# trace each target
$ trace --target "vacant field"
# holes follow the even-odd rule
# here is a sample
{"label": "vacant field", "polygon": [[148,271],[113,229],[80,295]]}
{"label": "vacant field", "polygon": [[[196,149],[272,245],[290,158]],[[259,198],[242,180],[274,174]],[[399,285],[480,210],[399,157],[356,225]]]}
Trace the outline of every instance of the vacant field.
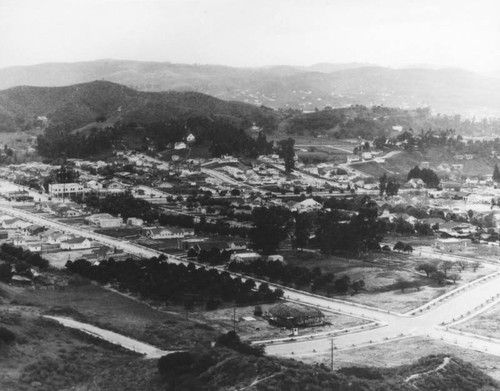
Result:
{"label": "vacant field", "polygon": [[[334,351],[334,367],[338,368],[352,366],[360,366],[391,367],[400,365],[409,364],[421,357],[434,354],[440,354],[453,355],[462,359],[473,363],[480,369],[497,380],[500,380],[500,357],[472,350],[462,348],[436,340],[418,337],[414,337],[357,349]],[[300,357],[301,360],[310,363],[321,362],[330,367],[330,352],[321,355],[305,357]]]}
{"label": "vacant field", "polygon": [[500,305],[497,305],[467,321],[452,327],[458,330],[477,334],[496,339],[500,339],[500,330],[498,326],[500,323]]}
{"label": "vacant field", "polygon": [[[270,325],[268,321],[261,317],[254,316],[254,306],[236,307],[236,324],[235,329],[242,339],[255,341],[260,340],[278,338],[284,338],[290,335],[290,330],[283,330],[278,327]],[[358,318],[335,313],[324,312],[326,322],[330,323],[330,325],[300,329],[298,334],[303,335],[339,330],[369,323],[368,321]],[[216,330],[222,333],[233,330],[234,324],[233,320],[234,312],[234,308],[226,308],[213,311],[207,311],[190,315],[192,319],[199,319],[205,322],[212,324]],[[265,312],[274,305],[263,305],[261,309]],[[247,321],[243,320],[242,317],[251,317],[255,320]]]}
{"label": "vacant field", "polygon": [[170,349],[183,348],[192,344],[196,341],[211,341],[216,335],[208,325],[190,321],[185,321],[182,314],[168,313],[157,310],[146,304],[122,295],[92,284],[85,284],[81,279],[75,279],[74,283],[64,288],[54,289],[25,289],[12,298],[17,305],[28,306],[38,311],[66,316],[126,335],[151,344],[167,350]]}

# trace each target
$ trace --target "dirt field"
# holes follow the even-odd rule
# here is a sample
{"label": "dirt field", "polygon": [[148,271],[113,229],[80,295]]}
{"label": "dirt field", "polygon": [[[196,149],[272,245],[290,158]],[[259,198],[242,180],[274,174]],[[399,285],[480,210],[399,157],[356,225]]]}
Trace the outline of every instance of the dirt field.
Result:
{"label": "dirt field", "polygon": [[[236,331],[242,339],[255,341],[260,340],[276,338],[284,338],[290,335],[290,330],[282,330],[278,327],[270,325],[268,321],[261,317],[254,316],[254,306],[236,308]],[[327,326],[305,328],[299,331],[300,335],[312,334],[317,333],[339,330],[369,323],[369,322],[359,318],[344,315],[325,312],[325,320],[332,324]],[[212,324],[217,331],[226,332],[233,329],[233,308],[227,308],[214,311],[191,314],[190,318],[197,319]],[[265,312],[274,305],[263,305],[261,309]],[[244,317],[251,317],[255,319],[251,321],[246,321],[242,319]]]}
{"label": "dirt field", "polygon": [[[415,267],[420,263],[428,262],[439,266],[440,261],[432,258],[427,258],[416,253],[409,255],[394,252],[388,253],[373,253],[362,259],[345,258],[302,252],[290,252],[283,255],[289,264],[311,268],[320,267],[323,273],[332,272],[337,278],[347,274],[352,281],[362,279],[365,283],[365,290],[355,295],[332,296],[345,300],[403,313],[407,312],[424,304],[429,301],[438,297],[453,289],[493,272],[494,268],[485,263],[475,272],[469,268],[462,272],[456,267],[448,271],[448,275],[457,274],[460,279],[454,284],[438,285],[435,281],[416,272]],[[407,289],[403,293],[397,285],[398,279],[403,279],[416,284],[419,288],[414,287]]]}
{"label": "dirt field", "polygon": [[[500,380],[500,357],[472,350],[460,348],[443,342],[425,338],[413,337],[387,343],[375,345],[358,349],[353,349],[338,351],[334,351],[334,368],[353,366],[362,366],[391,367],[404,364],[409,364],[421,357],[433,354],[447,354],[456,356],[464,360],[472,363],[496,380]],[[327,353],[323,355],[314,356],[299,358],[303,361],[308,363],[321,362],[330,367],[330,355]]]}

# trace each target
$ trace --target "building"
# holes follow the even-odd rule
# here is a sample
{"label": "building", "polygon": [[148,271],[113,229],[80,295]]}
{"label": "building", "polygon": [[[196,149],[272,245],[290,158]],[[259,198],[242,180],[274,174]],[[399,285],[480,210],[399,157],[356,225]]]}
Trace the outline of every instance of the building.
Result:
{"label": "building", "polygon": [[271,322],[281,327],[293,328],[314,326],[324,324],[325,315],[317,308],[290,303],[283,304],[279,304],[269,309],[269,318]]}
{"label": "building", "polygon": [[253,252],[246,252],[244,253],[236,253],[231,255],[230,260],[236,262],[243,262],[243,263],[256,261],[257,260],[262,259],[262,257],[260,254]]}
{"label": "building", "polygon": [[85,218],[88,224],[94,225],[101,228],[109,228],[120,227],[122,224],[122,218],[118,217],[115,217],[111,215],[106,213],[96,214]]}
{"label": "building", "polygon": [[127,219],[127,225],[140,227],[141,226],[144,224],[144,220],[143,220],[139,218],[131,217]]}
{"label": "building", "polygon": [[452,252],[461,251],[467,247],[468,247],[471,242],[469,239],[459,238],[451,238],[447,239],[437,239],[435,242],[434,247],[444,252]]}
{"label": "building", "polygon": [[78,238],[69,239],[61,242],[60,244],[60,248],[64,250],[71,250],[88,249],[92,247],[92,241],[86,238],[76,237]]}
{"label": "building", "polygon": [[183,230],[179,228],[171,227],[165,227],[161,228],[154,228],[146,229],[145,234],[148,237],[155,240],[161,239],[184,238],[185,235]]}
{"label": "building", "polygon": [[83,185],[78,183],[59,183],[55,184],[49,184],[49,193],[51,196],[60,197],[68,196],[72,194],[79,194],[83,193],[84,189]]}

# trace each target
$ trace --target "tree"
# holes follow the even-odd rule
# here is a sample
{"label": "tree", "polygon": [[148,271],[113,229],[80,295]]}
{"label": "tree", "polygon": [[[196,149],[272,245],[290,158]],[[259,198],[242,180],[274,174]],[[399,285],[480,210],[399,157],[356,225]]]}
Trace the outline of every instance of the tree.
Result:
{"label": "tree", "polygon": [[463,260],[458,260],[457,262],[456,260],[456,264],[459,268],[460,272],[464,271],[468,266],[468,262]]}
{"label": "tree", "polygon": [[410,281],[402,277],[397,280],[396,285],[401,291],[403,294],[405,290],[406,289],[410,288],[412,284],[411,281]]}
{"label": "tree", "polygon": [[446,276],[443,272],[439,271],[436,271],[432,273],[432,277],[440,286],[446,280]]}
{"label": "tree", "polygon": [[386,190],[387,184],[388,179],[386,174],[384,173],[379,179],[379,191],[380,197],[384,197],[383,196]]}
{"label": "tree", "polygon": [[284,140],[280,140],[278,143],[278,152],[280,156],[284,159],[286,173],[290,173],[294,169],[295,163],[295,154],[294,147],[295,141],[292,137]]}
{"label": "tree", "polygon": [[399,241],[394,245],[393,250],[396,251],[404,251],[405,246],[403,242]]}
{"label": "tree", "polygon": [[448,276],[451,279],[455,285],[456,281],[461,279],[460,275],[456,273],[453,273]]}
{"label": "tree", "polygon": [[497,164],[495,164],[493,172],[493,176],[492,177],[493,181],[498,182],[500,182],[500,171]]}
{"label": "tree", "polygon": [[301,249],[305,247],[308,243],[312,228],[313,223],[313,219],[310,213],[298,213],[295,219],[295,246],[297,249]]}
{"label": "tree", "polygon": [[428,277],[433,273],[437,271],[437,267],[433,264],[429,263],[424,263],[417,265],[416,270],[421,272],[425,272],[427,277]]}
{"label": "tree", "polygon": [[396,195],[397,195],[398,191],[399,191],[400,185],[397,181],[396,179],[392,178],[388,181],[386,188],[386,194],[388,197],[392,197]]}
{"label": "tree", "polygon": [[0,266],[0,281],[8,283],[11,279],[13,275],[12,268],[10,264],[8,263],[1,263]]}
{"label": "tree", "polygon": [[440,265],[440,267],[439,267],[444,273],[445,277],[447,276],[447,272],[452,269],[454,264],[453,263],[452,261],[443,261]]}
{"label": "tree", "polygon": [[250,238],[254,249],[260,250],[267,255],[272,254],[278,247],[280,242],[286,239],[291,227],[291,212],[285,208],[273,206],[269,207],[255,208],[252,213],[252,219],[254,223],[254,227],[250,233]]}
{"label": "tree", "polygon": [[404,247],[403,252],[408,253],[412,253],[413,251],[413,247],[411,245],[407,244],[405,244]]}

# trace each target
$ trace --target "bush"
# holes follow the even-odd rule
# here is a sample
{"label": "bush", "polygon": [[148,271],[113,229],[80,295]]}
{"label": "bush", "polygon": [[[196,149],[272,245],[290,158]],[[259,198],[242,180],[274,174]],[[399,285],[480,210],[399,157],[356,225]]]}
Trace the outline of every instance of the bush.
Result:
{"label": "bush", "polygon": [[0,342],[5,343],[11,343],[15,341],[16,337],[15,333],[4,327],[0,326]]}

